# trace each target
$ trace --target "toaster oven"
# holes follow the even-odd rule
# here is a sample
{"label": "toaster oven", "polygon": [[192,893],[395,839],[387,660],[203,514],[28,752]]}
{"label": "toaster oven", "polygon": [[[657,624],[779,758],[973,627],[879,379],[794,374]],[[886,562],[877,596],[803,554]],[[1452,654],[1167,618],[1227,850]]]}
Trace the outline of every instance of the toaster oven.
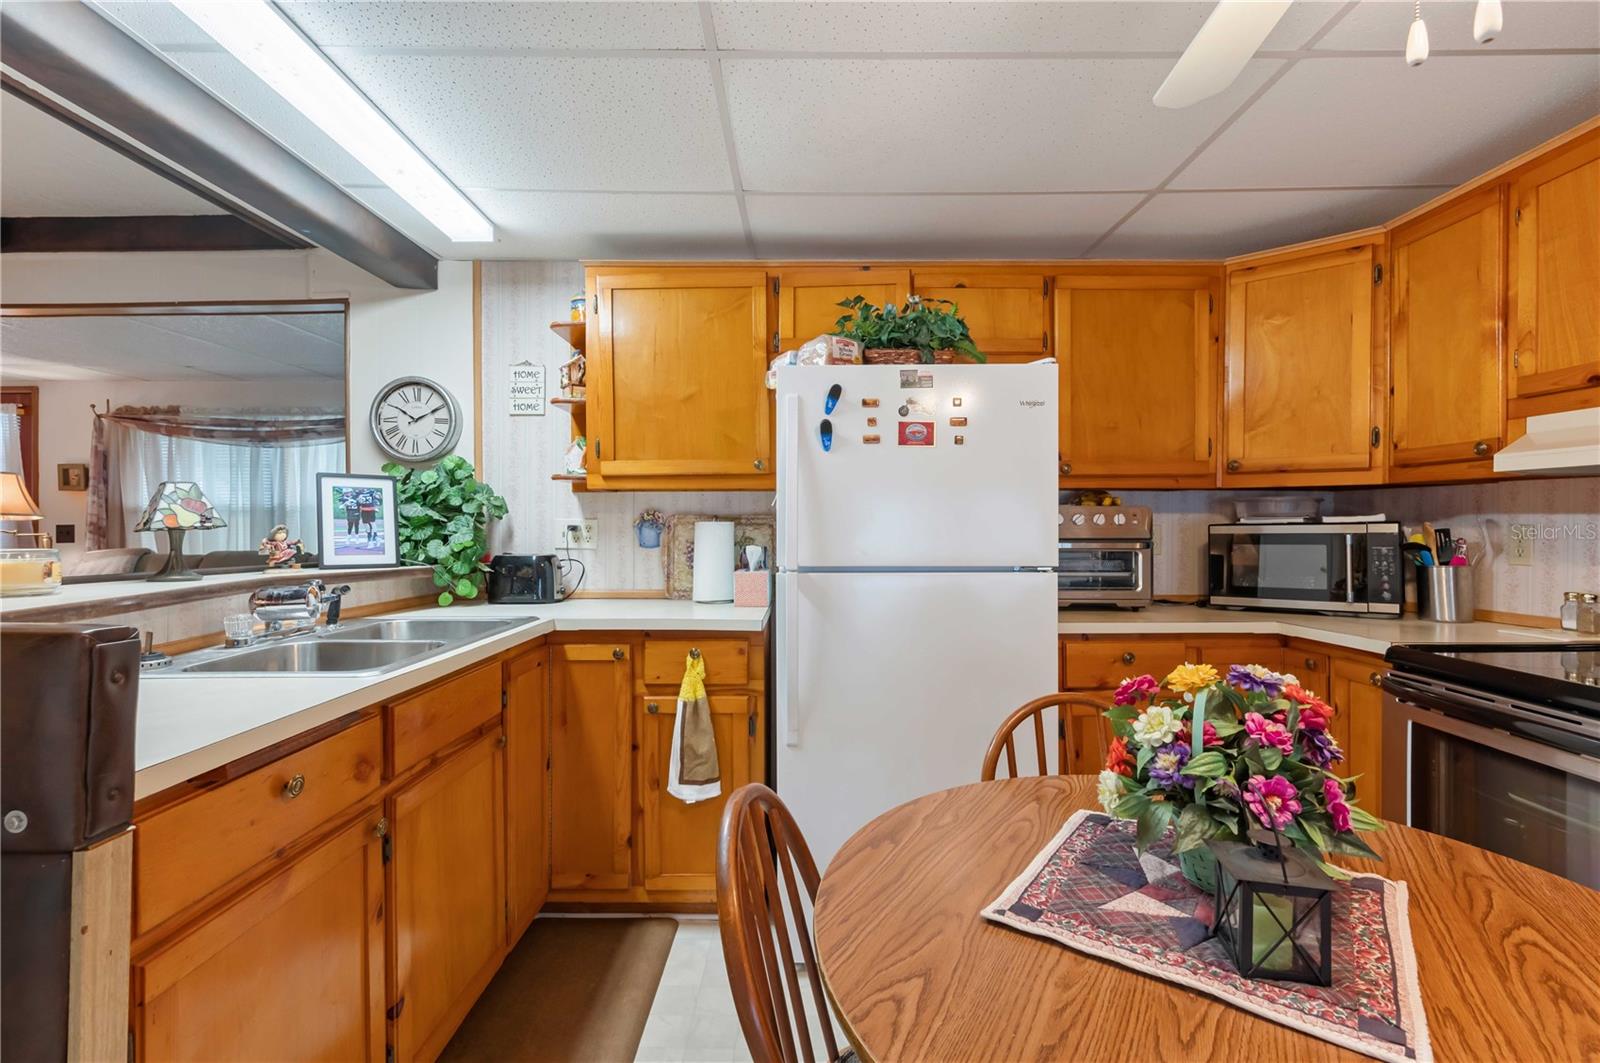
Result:
{"label": "toaster oven", "polygon": [[1152,603],[1152,579],[1151,565],[1153,536],[1151,509],[1141,506],[1088,506],[1066,505],[1060,507],[1058,541],[1058,604],[1063,607],[1078,605],[1111,605],[1126,608],[1139,608]]}

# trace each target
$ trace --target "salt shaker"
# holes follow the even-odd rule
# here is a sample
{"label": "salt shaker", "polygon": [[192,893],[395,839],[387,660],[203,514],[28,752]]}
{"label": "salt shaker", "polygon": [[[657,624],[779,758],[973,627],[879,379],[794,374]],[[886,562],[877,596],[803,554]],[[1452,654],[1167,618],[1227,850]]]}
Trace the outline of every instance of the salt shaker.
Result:
{"label": "salt shaker", "polygon": [[1600,595],[1590,592],[1582,595],[1579,605],[1578,618],[1578,632],[1586,634],[1600,634]]}
{"label": "salt shaker", "polygon": [[1572,631],[1578,630],[1578,616],[1580,611],[1582,594],[1577,591],[1569,591],[1564,593],[1563,600],[1560,610],[1560,625],[1563,630]]}

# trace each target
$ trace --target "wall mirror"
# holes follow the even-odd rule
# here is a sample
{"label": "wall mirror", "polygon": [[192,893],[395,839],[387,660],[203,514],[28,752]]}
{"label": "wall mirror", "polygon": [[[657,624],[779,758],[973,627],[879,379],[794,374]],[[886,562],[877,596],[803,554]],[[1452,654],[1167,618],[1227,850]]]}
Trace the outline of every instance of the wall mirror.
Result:
{"label": "wall mirror", "polygon": [[173,305],[0,306],[0,470],[20,473],[37,503],[40,520],[12,523],[13,530],[42,532],[55,539],[67,582],[148,579],[167,558],[166,532],[134,530],[163,483],[194,484],[224,526],[188,530],[183,548],[191,566],[202,574],[264,569],[261,541],[279,524],[304,543],[308,563],[317,553],[316,474],[344,472],[348,466],[346,399],[347,305],[342,301]]}

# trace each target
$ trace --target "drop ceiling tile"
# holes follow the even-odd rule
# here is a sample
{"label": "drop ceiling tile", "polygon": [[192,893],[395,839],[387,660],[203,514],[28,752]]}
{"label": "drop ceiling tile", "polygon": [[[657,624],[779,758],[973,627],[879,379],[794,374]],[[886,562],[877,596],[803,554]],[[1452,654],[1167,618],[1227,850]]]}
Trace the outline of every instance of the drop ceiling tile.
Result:
{"label": "drop ceiling tile", "polygon": [[1137,190],[1156,186],[1280,64],[1275,60],[1252,60],[1235,83],[1222,94],[1181,112],[1155,108],[1150,98],[1171,67],[1171,61],[1118,59],[930,60],[740,59],[723,61],[729,107],[745,188],[765,192],[1029,192]]}
{"label": "drop ceiling tile", "polygon": [[279,5],[315,43],[324,46],[413,49],[417,48],[652,49],[694,49],[704,46],[698,5],[686,2],[531,2],[488,2],[442,3],[431,0],[383,0],[379,2],[300,2],[294,0]]}
{"label": "drop ceiling tile", "polygon": [[1486,55],[1472,58],[1436,56],[1415,69],[1395,57],[1302,59],[1173,181],[1173,188],[1255,188],[1459,183],[1600,112],[1600,56]]}
{"label": "drop ceiling tile", "polygon": [[891,196],[834,196],[752,195],[746,201],[759,257],[839,258],[1069,258],[1077,256],[1140,200],[1137,194],[1059,194],[1055,195]]}
{"label": "drop ceiling tile", "polygon": [[1383,223],[1448,189],[1426,188],[1351,190],[1199,192],[1158,194],[1093,251],[1096,258],[1219,258],[1258,251]]}
{"label": "drop ceiling tile", "polygon": [[208,35],[167,0],[90,0],[92,6],[153,46],[163,49],[177,46],[186,47],[217,47]]}
{"label": "drop ceiling tile", "polygon": [[27,103],[7,93],[0,95],[0,213],[8,217],[66,216],[197,215],[223,213],[218,207]]}
{"label": "drop ceiling tile", "polygon": [[412,212],[410,224],[403,221],[408,211],[391,190],[379,187],[349,190],[423,245],[450,259],[695,258],[749,258],[735,197],[731,194],[633,194],[590,192],[529,192],[468,189],[468,193],[495,225],[497,240],[492,244],[473,243],[453,244]]}
{"label": "drop ceiling tile", "polygon": [[332,48],[328,55],[415,144],[458,185],[478,188],[676,191],[727,191],[733,188],[708,65],[699,59],[593,58],[372,54]]}
{"label": "drop ceiling tile", "polygon": [[[1476,0],[1428,0],[1422,8],[1432,50],[1476,50],[1600,48],[1600,5],[1593,0],[1541,0],[1537,3],[1508,0],[1503,5],[1503,28],[1497,39],[1482,47],[1473,40],[1472,31]],[[1344,17],[1316,47],[1320,49],[1353,50],[1379,50],[1403,54],[1414,6],[1393,0],[1366,0]]]}

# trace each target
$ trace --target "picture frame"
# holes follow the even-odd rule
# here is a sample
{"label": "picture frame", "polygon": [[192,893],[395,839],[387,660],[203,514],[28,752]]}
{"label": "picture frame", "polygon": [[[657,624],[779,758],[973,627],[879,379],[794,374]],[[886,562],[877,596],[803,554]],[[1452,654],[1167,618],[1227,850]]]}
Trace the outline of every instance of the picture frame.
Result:
{"label": "picture frame", "polygon": [[337,473],[318,473],[316,487],[320,567],[329,569],[386,567],[399,564],[398,554],[397,495],[396,479],[390,476]]}
{"label": "picture frame", "polygon": [[65,463],[57,465],[58,479],[58,490],[66,492],[84,492],[88,491],[89,467],[86,463]]}

